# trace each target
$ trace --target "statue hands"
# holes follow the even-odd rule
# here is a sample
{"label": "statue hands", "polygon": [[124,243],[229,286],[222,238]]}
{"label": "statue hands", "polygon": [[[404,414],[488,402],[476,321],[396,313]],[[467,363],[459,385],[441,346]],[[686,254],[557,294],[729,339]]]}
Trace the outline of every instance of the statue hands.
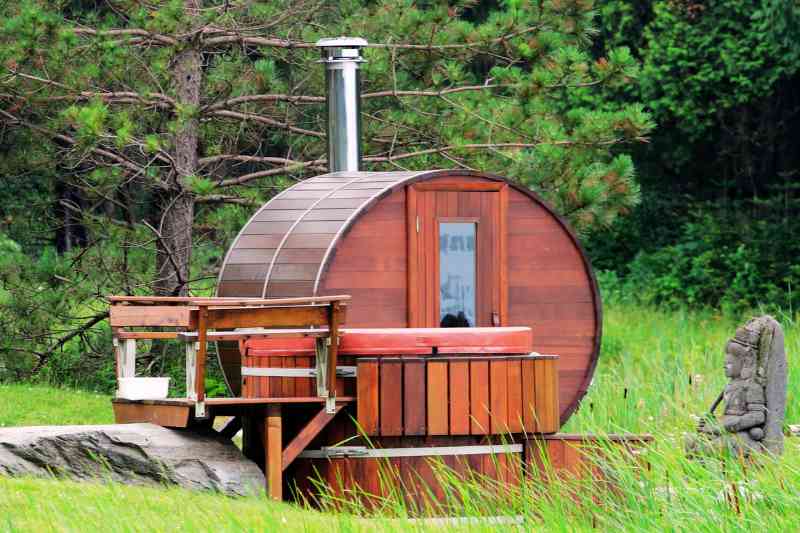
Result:
{"label": "statue hands", "polygon": [[697,432],[713,436],[720,435],[721,433],[718,423],[715,419],[706,416],[698,418],[697,428]]}

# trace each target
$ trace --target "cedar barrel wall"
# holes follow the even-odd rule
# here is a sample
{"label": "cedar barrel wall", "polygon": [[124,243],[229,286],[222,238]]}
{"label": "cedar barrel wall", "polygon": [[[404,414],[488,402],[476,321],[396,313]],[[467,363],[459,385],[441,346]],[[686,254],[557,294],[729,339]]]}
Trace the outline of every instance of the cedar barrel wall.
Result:
{"label": "cedar barrel wall", "polygon": [[[310,178],[280,193],[253,216],[231,246],[220,273],[217,296],[266,297],[352,294],[346,326],[351,328],[408,327],[408,245],[406,199],[407,185],[423,181],[450,180],[506,182],[503,178],[470,171],[427,171],[419,172],[341,172]],[[592,376],[599,349],[601,328],[600,301],[594,277],[577,240],[563,221],[536,195],[509,182],[507,214],[508,314],[502,325],[532,327],[536,352],[560,355],[559,368],[561,419],[564,423],[583,396]],[[239,394],[241,357],[236,346],[220,346],[220,359],[232,391]]]}

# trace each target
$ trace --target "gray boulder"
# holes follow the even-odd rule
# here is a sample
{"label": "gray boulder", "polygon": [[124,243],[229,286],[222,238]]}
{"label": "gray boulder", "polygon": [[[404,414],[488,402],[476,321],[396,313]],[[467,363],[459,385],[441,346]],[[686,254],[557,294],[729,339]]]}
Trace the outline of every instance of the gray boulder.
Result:
{"label": "gray boulder", "polygon": [[123,483],[157,486],[173,484],[186,488],[217,491],[229,495],[248,495],[260,493],[265,485],[265,477],[256,464],[246,458],[233,443],[210,432],[204,433],[187,430],[173,430],[150,424],[126,424],[122,425],[16,427],[0,429],[0,475],[15,476],[56,476],[82,480],[111,480]]}

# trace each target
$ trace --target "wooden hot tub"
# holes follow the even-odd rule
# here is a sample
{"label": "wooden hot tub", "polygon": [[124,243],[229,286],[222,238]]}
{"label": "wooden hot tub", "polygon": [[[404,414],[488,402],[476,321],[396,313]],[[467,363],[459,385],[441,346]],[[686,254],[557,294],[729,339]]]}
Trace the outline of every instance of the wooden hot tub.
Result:
{"label": "wooden hot tub", "polygon": [[[336,395],[356,398],[355,405],[343,409],[284,472],[285,492],[297,490],[315,497],[315,478],[319,478],[338,491],[351,490],[357,486],[376,496],[398,488],[387,479],[403,480],[404,491],[421,496],[427,492],[418,481],[438,491],[430,458],[437,458],[457,471],[471,471],[512,483],[518,480],[527,434],[554,434],[559,428],[557,356],[532,353],[531,328],[510,327],[502,328],[444,328],[344,329],[341,337]],[[315,390],[314,339],[295,339],[251,339],[242,342],[242,389],[244,397],[305,397]]]}

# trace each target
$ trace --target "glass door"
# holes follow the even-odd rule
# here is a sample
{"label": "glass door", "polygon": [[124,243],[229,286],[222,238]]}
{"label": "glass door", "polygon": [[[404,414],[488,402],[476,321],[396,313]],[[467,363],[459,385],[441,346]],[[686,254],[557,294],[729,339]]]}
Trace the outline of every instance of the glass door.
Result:
{"label": "glass door", "polygon": [[471,188],[458,183],[420,183],[408,188],[409,242],[409,327],[457,327],[498,326],[504,324],[504,290],[501,273],[505,263],[505,211],[503,207],[504,191],[494,182],[487,183],[490,190],[473,190],[475,182],[470,180]]}

